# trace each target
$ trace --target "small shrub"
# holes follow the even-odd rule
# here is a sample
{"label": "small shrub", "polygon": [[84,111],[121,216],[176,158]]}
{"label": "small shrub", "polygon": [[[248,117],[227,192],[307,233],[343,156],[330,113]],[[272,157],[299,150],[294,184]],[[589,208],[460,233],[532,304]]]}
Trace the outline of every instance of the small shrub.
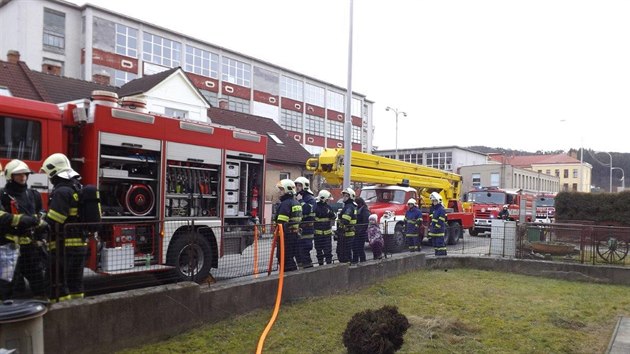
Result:
{"label": "small shrub", "polygon": [[343,334],[343,343],[350,354],[362,354],[366,353],[385,354],[390,354],[400,349],[403,343],[403,337],[410,325],[406,317],[399,312],[397,307],[393,306],[385,306],[377,310],[366,310],[355,314],[349,321]]}

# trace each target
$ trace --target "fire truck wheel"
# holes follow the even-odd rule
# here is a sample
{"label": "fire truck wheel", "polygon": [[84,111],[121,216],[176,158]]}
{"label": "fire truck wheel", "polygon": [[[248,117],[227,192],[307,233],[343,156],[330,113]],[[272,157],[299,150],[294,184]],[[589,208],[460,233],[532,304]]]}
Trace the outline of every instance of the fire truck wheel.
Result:
{"label": "fire truck wheel", "polygon": [[385,238],[386,245],[386,249],[388,253],[395,253],[400,252],[404,249],[405,245],[405,236],[403,232],[404,225],[402,223],[398,223],[395,227],[394,235],[387,235]]}
{"label": "fire truck wheel", "polygon": [[453,245],[457,244],[461,235],[462,231],[461,225],[457,222],[452,222],[454,223],[449,224],[446,235],[445,239],[445,243],[448,245]]}
{"label": "fire truck wheel", "polygon": [[167,254],[167,264],[175,267],[176,276],[181,280],[191,280],[200,283],[207,279],[210,273],[212,262],[212,252],[211,247],[207,239],[202,235],[195,232],[177,235],[171,242]]}
{"label": "fire truck wheel", "polygon": [[474,228],[470,228],[469,230],[469,234],[472,236],[478,236],[479,234],[478,230],[477,230]]}

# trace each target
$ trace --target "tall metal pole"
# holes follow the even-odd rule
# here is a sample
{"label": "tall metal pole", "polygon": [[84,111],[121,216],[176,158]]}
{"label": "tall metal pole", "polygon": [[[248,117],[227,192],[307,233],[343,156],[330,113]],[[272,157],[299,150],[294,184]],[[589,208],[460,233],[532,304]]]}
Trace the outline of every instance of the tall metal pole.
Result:
{"label": "tall metal pole", "polygon": [[387,108],[386,106],[386,111],[393,111],[395,114],[395,159],[398,160],[398,123],[399,113],[401,114],[405,117],[408,116],[406,112],[399,111],[399,109],[388,106]]}
{"label": "tall metal pole", "polygon": [[[609,175],[609,192],[612,193],[612,172],[613,168],[612,163],[612,155],[608,152],[604,151],[596,152],[598,153],[604,153],[608,154],[610,161],[610,165],[609,163],[610,168]],[[604,164],[600,162],[602,165]]]}
{"label": "tall metal pole", "polygon": [[622,184],[622,191],[625,190],[625,170],[624,172],[623,168],[617,167],[613,167],[614,170],[620,170],[622,172],[622,176],[620,180],[621,180]]}
{"label": "tall metal pole", "polygon": [[352,120],[351,116],[352,100],[352,62],[353,30],[353,0],[350,0],[349,27],[348,61],[348,69],[346,103],[344,134],[344,176],[343,185],[344,189],[350,187],[351,166],[352,136]]}

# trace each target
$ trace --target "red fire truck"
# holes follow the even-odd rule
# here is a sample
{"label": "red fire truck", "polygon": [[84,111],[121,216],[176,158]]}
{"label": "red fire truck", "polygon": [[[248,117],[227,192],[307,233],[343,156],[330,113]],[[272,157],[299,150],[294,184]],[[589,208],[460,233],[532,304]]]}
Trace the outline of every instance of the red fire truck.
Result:
{"label": "red fire truck", "polygon": [[[209,275],[210,269],[218,267],[218,258],[226,254],[239,253],[252,242],[250,236],[238,231],[240,225],[248,225],[257,217],[262,219],[264,175],[267,142],[265,137],[249,131],[234,129],[208,123],[175,119],[146,112],[141,103],[119,107],[115,94],[101,94],[101,98],[79,104],[70,104],[60,109],[57,105],[0,95],[0,161],[4,164],[15,158],[23,160],[37,173],[46,157],[55,152],[64,152],[82,177],[82,184],[95,184],[100,191],[104,225],[97,240],[90,240],[88,266],[96,272],[108,274],[174,270],[180,278],[202,281]],[[35,173],[29,177],[29,184],[46,195],[50,188],[46,175]]]}
{"label": "red fire truck", "polygon": [[547,223],[552,223],[555,219],[555,193],[541,193],[536,196],[535,202],[536,204],[536,222]]}
{"label": "red fire truck", "polygon": [[521,212],[520,206],[523,202],[525,206],[525,220],[530,223],[534,217],[533,207],[535,194],[531,192],[520,189],[501,189],[497,187],[483,187],[470,191],[466,196],[466,201],[472,203],[474,218],[474,227],[468,230],[471,236],[476,236],[480,233],[485,232],[490,232],[491,228],[492,220],[497,219],[499,213],[506,204],[508,207],[508,211],[510,216],[509,220],[519,220]]}

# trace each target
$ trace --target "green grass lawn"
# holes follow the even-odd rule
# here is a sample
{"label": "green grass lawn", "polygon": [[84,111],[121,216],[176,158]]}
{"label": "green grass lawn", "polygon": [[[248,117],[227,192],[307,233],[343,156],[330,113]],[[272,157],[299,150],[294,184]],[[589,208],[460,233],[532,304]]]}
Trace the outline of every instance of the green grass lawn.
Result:
{"label": "green grass lawn", "polygon": [[[321,298],[315,298],[282,305],[278,319],[266,340],[264,353],[346,353],[342,341],[342,333],[353,314],[368,308],[377,309],[384,305],[395,305],[408,319],[411,326],[405,335],[402,353],[603,353],[607,347],[619,315],[630,316],[630,287],[573,282],[504,273],[464,269],[422,270],[400,276],[356,292]],[[124,353],[254,353],[260,336],[272,312],[272,307],[202,327],[164,341],[129,350]]]}

